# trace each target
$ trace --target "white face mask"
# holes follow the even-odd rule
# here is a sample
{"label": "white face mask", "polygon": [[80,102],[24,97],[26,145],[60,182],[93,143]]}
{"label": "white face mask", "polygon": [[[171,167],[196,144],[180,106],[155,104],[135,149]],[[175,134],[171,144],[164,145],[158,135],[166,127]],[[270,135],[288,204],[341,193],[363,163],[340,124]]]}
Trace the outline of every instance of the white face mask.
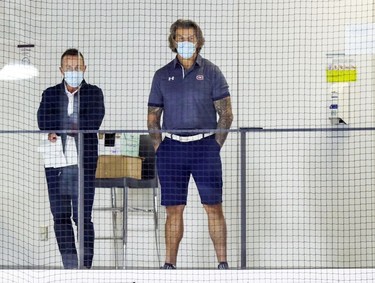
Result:
{"label": "white face mask", "polygon": [[82,71],[66,71],[68,72],[64,72],[64,79],[67,84],[72,87],[76,88],[82,83],[84,74]]}
{"label": "white face mask", "polygon": [[183,41],[185,42],[178,42],[177,51],[180,56],[185,59],[190,59],[194,54],[196,50],[195,45],[194,43],[187,41]]}

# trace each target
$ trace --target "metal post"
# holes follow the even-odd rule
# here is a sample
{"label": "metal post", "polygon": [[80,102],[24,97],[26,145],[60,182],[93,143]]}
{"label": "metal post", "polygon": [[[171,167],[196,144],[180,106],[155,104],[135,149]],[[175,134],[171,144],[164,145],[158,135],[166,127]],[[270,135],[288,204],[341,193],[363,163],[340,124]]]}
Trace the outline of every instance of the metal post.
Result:
{"label": "metal post", "polygon": [[127,267],[127,247],[128,227],[128,187],[127,178],[124,178],[124,182],[123,201],[123,240],[123,269],[126,269]]}
{"label": "metal post", "polygon": [[240,203],[241,235],[240,239],[241,243],[241,269],[246,269],[246,261],[247,263],[246,254],[247,250],[246,245],[246,237],[247,239],[246,230],[247,215],[246,204],[246,129],[241,128],[240,131],[240,184],[241,188],[240,193]]}
{"label": "metal post", "polygon": [[78,233],[78,242],[79,246],[78,255],[78,268],[83,270],[84,266],[85,243],[85,239],[84,237],[85,233],[84,220],[84,212],[85,208],[84,207],[85,203],[84,198],[84,142],[84,135],[81,131],[80,110],[81,103],[80,98],[80,90],[74,95],[78,95],[78,106],[77,121],[78,129],[80,129],[78,133],[78,145],[77,150],[78,156],[77,161],[79,174],[78,175],[78,223],[77,227]]}
{"label": "metal post", "polygon": [[79,250],[78,255],[79,265],[79,269],[83,269],[84,265],[84,240],[85,242],[84,235],[84,177],[83,154],[83,133],[79,131],[78,136],[78,166],[79,170],[78,181],[78,235]]}

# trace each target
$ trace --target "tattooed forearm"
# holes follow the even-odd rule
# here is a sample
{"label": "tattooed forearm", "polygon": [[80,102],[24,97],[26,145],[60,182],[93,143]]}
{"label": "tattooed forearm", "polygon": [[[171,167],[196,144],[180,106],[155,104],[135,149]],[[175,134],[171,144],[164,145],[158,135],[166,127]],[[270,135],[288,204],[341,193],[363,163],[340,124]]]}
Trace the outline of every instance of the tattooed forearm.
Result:
{"label": "tattooed forearm", "polygon": [[163,109],[164,108],[156,107],[148,107],[147,126],[150,133],[149,133],[153,143],[155,150],[158,148],[162,140],[162,136],[160,132],[152,132],[161,130],[161,125],[160,120],[161,122],[161,116]]}
{"label": "tattooed forearm", "polygon": [[[217,129],[221,129],[226,130],[230,129],[233,120],[233,116],[230,97],[226,97],[226,98],[221,99],[214,102],[215,107],[219,117],[217,128]],[[221,131],[216,133],[215,137],[217,142],[218,142],[222,147],[227,137],[228,133],[227,131]]]}

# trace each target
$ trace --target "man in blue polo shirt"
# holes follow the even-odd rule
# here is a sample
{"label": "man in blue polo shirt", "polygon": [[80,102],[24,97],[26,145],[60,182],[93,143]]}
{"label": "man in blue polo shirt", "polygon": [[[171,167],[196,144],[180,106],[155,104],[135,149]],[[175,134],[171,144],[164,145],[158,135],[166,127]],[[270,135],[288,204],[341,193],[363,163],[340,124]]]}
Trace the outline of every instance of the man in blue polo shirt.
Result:
{"label": "man in blue polo shirt", "polygon": [[[148,128],[153,141],[157,156],[157,167],[161,188],[161,204],[165,206],[167,216],[165,228],[166,258],[162,269],[175,269],[179,245],[184,232],[183,213],[187,201],[188,187],[190,176],[194,178],[203,205],[208,217],[209,232],[213,242],[219,264],[218,269],[228,269],[227,256],[227,235],[226,224],[222,207],[222,168],[220,154],[220,150],[225,141],[233,119],[229,89],[225,78],[218,67],[209,61],[201,57],[199,53],[204,44],[204,39],[201,29],[195,22],[188,20],[178,20],[170,27],[169,46],[177,55],[175,59],[157,71],[154,76],[148,103]],[[166,138],[162,139],[161,128],[165,134]],[[161,119],[163,114],[162,128]]]}

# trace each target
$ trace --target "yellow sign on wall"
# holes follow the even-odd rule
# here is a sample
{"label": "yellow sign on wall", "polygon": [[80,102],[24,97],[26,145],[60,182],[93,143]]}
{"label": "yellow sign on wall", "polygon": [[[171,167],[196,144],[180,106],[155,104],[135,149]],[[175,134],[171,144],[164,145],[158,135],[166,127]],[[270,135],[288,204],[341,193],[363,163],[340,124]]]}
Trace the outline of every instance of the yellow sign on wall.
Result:
{"label": "yellow sign on wall", "polygon": [[353,82],[357,80],[357,73],[356,69],[350,69],[332,70],[328,69],[327,68],[326,73],[327,82],[333,83],[338,82]]}

